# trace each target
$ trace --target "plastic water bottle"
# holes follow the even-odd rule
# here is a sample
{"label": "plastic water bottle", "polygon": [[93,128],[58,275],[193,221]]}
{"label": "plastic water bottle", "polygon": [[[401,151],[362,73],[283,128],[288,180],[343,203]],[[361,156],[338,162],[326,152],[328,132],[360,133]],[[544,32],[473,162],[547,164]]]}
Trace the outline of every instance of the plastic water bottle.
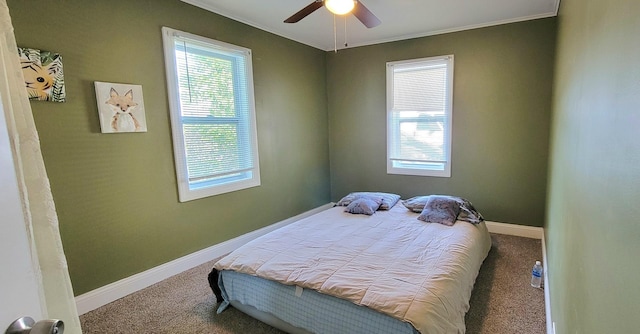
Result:
{"label": "plastic water bottle", "polygon": [[540,261],[536,261],[535,265],[533,267],[532,271],[531,286],[537,288],[541,288],[542,278],[543,269],[542,265]]}

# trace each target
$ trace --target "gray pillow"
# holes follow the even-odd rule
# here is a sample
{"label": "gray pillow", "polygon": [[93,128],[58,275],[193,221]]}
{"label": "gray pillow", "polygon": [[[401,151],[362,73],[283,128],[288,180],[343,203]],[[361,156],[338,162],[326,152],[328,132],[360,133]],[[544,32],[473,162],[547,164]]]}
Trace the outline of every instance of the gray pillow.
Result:
{"label": "gray pillow", "polygon": [[360,197],[364,196],[378,198],[382,198],[382,203],[379,209],[382,210],[388,210],[396,204],[400,200],[400,195],[395,194],[391,193],[377,192],[353,192],[345,196],[335,205],[340,206],[347,206],[354,200]]}
{"label": "gray pillow", "polygon": [[418,196],[403,200],[401,201],[404,206],[408,209],[412,211],[417,213],[421,213],[424,208],[424,207],[430,196]]}
{"label": "gray pillow", "polygon": [[427,201],[423,210],[417,219],[430,223],[437,223],[449,226],[455,225],[460,209],[460,205],[457,200],[447,196],[442,196],[434,195],[429,197],[428,201]]}
{"label": "gray pillow", "polygon": [[[473,224],[477,224],[484,221],[482,214],[477,211],[472,204],[472,203],[465,199],[460,197],[450,196],[444,196],[454,199],[459,203],[460,207],[460,211],[457,218],[459,220],[468,222]],[[402,204],[410,210],[417,213],[421,213],[430,197],[431,196],[417,196],[402,201]]]}
{"label": "gray pillow", "polygon": [[367,197],[363,196],[355,199],[346,207],[344,211],[354,214],[358,214],[373,215],[379,208],[381,206],[382,200],[377,198]]}

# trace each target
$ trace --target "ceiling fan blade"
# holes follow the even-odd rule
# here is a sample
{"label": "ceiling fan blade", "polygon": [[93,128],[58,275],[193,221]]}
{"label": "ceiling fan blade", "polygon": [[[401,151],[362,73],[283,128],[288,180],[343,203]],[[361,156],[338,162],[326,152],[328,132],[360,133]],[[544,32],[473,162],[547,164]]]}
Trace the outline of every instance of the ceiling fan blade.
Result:
{"label": "ceiling fan blade", "polygon": [[353,10],[353,15],[359,20],[368,28],[372,28],[378,26],[382,22],[368,9],[367,9],[361,1],[357,0],[356,5]]}
{"label": "ceiling fan blade", "polygon": [[295,23],[299,21],[323,6],[323,1],[315,1],[310,4],[290,17],[288,18],[283,22],[287,23]]}

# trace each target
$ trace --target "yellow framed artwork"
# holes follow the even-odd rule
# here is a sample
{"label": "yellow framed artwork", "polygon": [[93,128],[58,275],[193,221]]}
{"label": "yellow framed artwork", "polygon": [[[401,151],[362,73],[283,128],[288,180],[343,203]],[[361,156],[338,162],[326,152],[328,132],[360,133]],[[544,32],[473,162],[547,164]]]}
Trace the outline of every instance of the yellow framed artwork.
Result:
{"label": "yellow framed artwork", "polygon": [[18,53],[25,81],[27,92],[30,100],[64,102],[66,97],[63,69],[62,56],[54,52],[35,49],[18,47]]}

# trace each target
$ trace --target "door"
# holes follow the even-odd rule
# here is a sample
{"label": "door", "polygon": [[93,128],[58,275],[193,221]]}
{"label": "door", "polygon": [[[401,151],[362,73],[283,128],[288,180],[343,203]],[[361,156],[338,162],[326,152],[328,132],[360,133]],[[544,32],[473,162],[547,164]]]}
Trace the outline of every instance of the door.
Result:
{"label": "door", "polygon": [[26,230],[20,195],[8,133],[4,110],[0,100],[0,266],[1,270],[0,275],[0,334],[4,334],[7,328],[15,320],[24,316],[29,316],[37,320],[43,319],[42,302],[40,298],[40,284],[36,276],[36,266],[32,261],[30,246]]}

